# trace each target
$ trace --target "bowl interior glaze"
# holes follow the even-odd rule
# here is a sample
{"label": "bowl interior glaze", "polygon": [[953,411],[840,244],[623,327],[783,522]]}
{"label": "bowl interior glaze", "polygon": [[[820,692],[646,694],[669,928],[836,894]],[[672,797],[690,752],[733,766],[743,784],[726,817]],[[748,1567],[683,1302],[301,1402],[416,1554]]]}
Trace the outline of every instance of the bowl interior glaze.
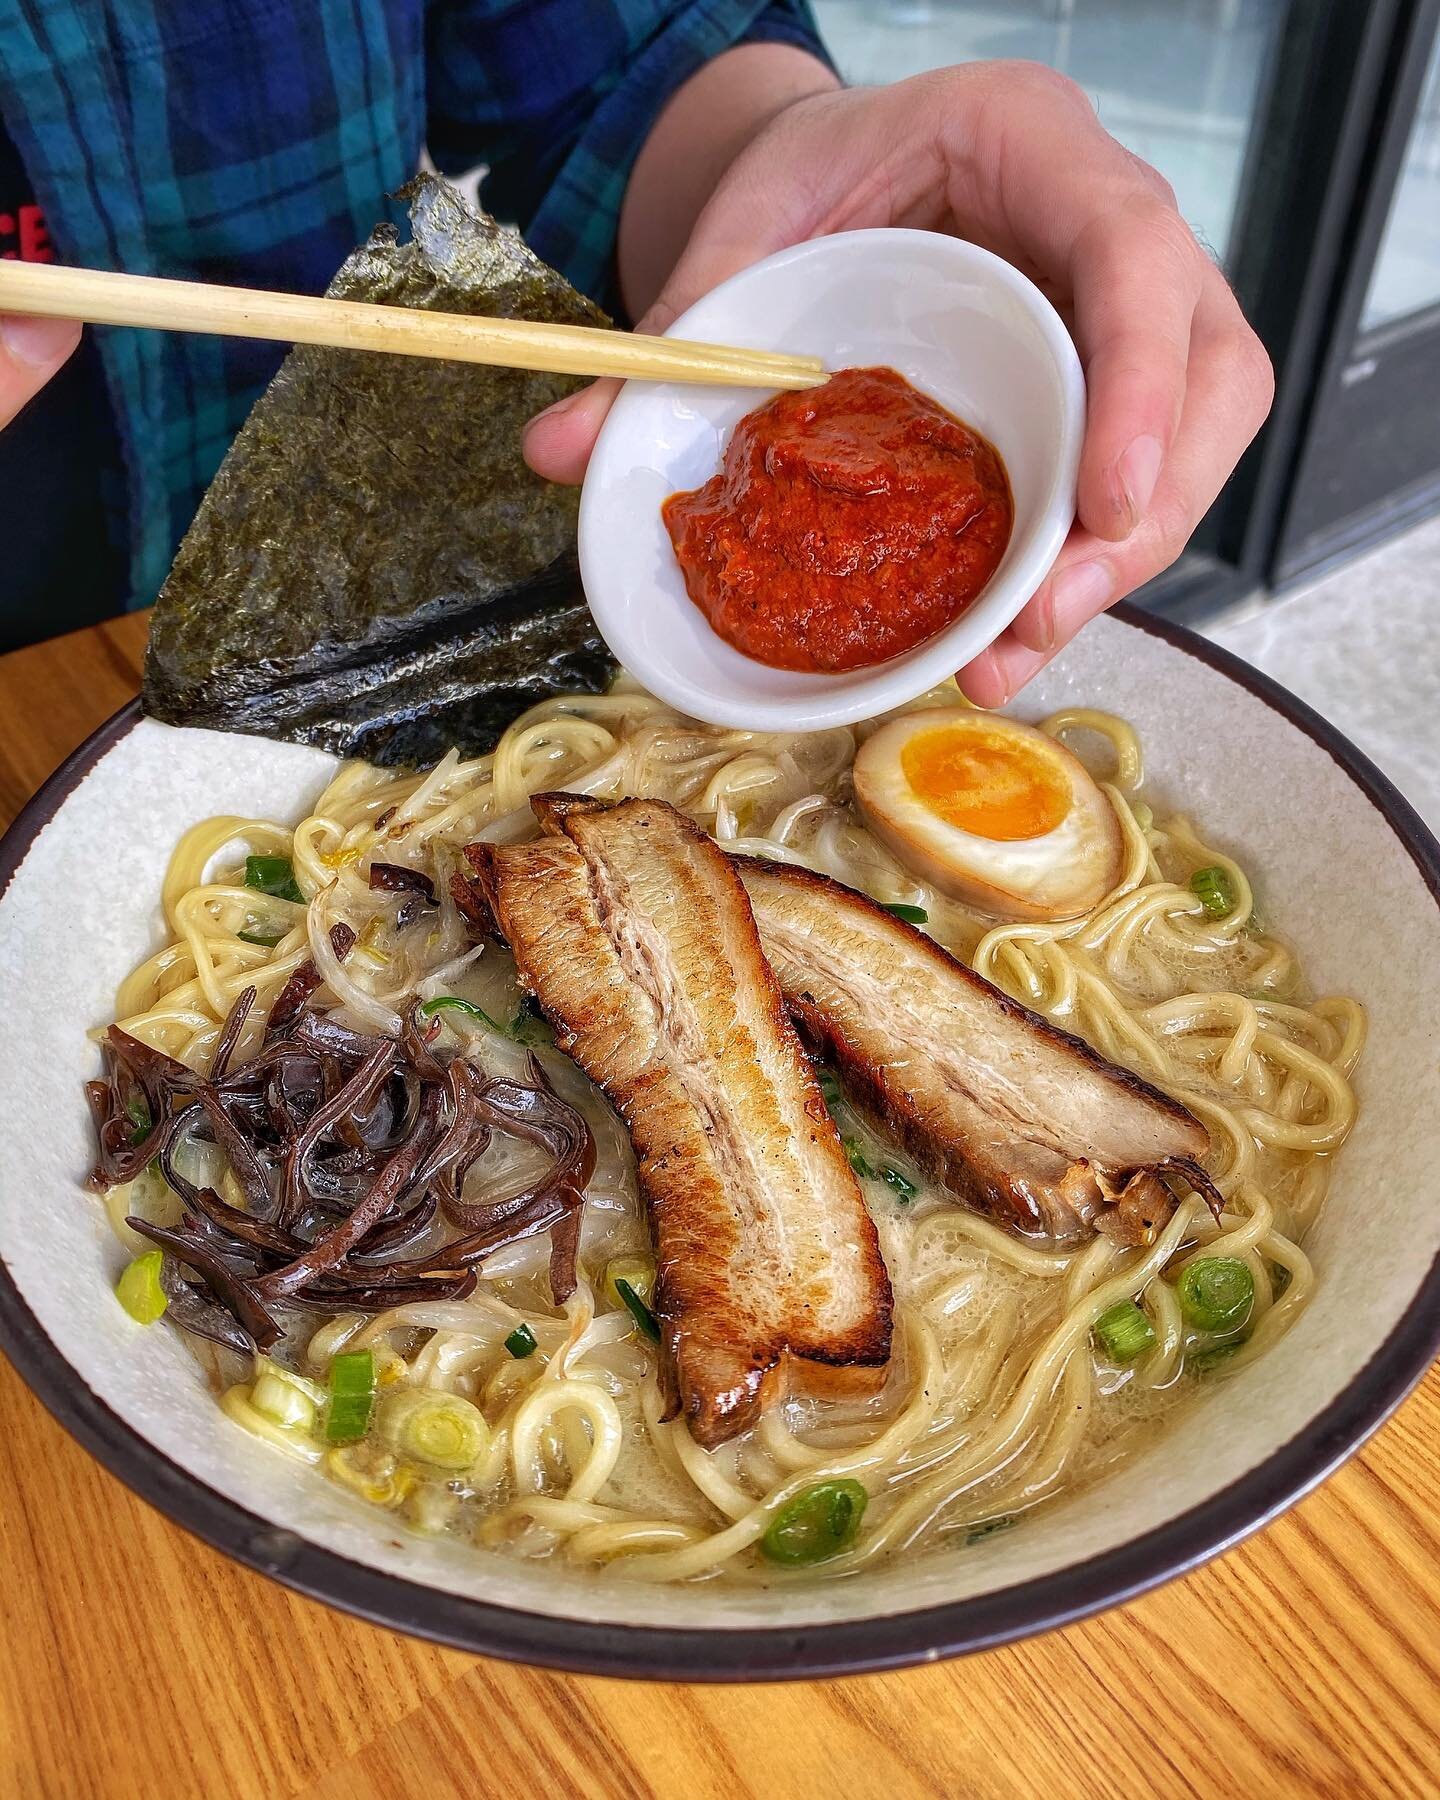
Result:
{"label": "bowl interior glaze", "polygon": [[22,814],[0,855],[0,965],[9,1002],[0,1023],[0,1081],[23,1154],[0,1165],[0,1335],[21,1371],[65,1424],[141,1494],[227,1551],[341,1607],[492,1654],[611,1673],[707,1677],[811,1673],[881,1666],[999,1641],[1105,1604],[1186,1567],[1251,1529],[1318,1479],[1382,1418],[1423,1372],[1440,1334],[1439,1114],[1429,1100],[1440,1042],[1440,851],[1402,801],[1343,740],[1222,652],[1154,622],[1108,617],[1089,629],[1012,709],[1030,720],[1070,703],[1121,711],[1139,728],[1153,785],[1254,872],[1266,912],[1296,944],[1317,990],[1355,993],[1370,1009],[1371,1035],[1359,1075],[1362,1115],[1307,1247],[1320,1275],[1315,1301],[1267,1358],[1220,1383],[1114,1479],[1042,1511],[1018,1530],[961,1551],[900,1562],[840,1583],[786,1581],[768,1589],[656,1588],[420,1538],[239,1431],[220,1413],[173,1333],[136,1329],[109,1295],[123,1253],[79,1182],[88,1160],[88,1128],[81,1084],[97,1063],[84,1031],[108,1020],[119,979],[159,940],[158,892],[168,853],[185,826],[216,812],[293,818],[325,783],[330,759],[301,748],[120,718]]}

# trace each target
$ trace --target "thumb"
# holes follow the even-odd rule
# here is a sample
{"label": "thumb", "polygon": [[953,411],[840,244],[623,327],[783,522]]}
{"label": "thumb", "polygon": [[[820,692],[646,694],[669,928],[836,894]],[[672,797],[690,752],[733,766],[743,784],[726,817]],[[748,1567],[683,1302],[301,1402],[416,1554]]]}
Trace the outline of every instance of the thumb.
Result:
{"label": "thumb", "polygon": [[[725,181],[700,214],[685,249],[660,294],[635,325],[636,333],[661,336],[688,307],[725,279],[779,249],[789,242],[748,182],[733,175]],[[523,457],[535,472],[552,481],[573,484],[581,481],[601,427],[622,384],[616,379],[602,379],[556,403],[529,421],[522,438]]]}
{"label": "thumb", "polygon": [[0,428],[4,428],[66,361],[79,343],[81,326],[74,321],[27,315],[0,315]]}

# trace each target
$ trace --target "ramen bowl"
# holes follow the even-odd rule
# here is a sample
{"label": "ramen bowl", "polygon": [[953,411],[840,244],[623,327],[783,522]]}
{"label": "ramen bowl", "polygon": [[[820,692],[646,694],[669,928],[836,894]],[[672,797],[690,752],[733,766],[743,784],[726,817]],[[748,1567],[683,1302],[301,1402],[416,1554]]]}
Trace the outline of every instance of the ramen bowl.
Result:
{"label": "ramen bowl", "polygon": [[1022,273],[980,247],[930,232],[882,229],[845,232],[788,249],[724,281],[675,321],[667,335],[820,356],[828,369],[889,365],[989,439],[1006,462],[1014,504],[1014,528],[1003,558],[979,596],[952,624],[919,646],[878,666],[831,675],[774,669],[741,653],[717,634],[688,595],[660,510],[669,494],[701,485],[716,472],[734,424],[770,396],[760,391],[634,382],[623,389],[605,422],[585,477],[578,548],[586,594],[599,628],[617,657],[646,687],[682,711],[719,725],[808,731],[868,718],[915,697],[968,663],[1016,616],[1051,566],[1072,522],[1085,410],[1084,379],[1073,343],[1051,304]]}
{"label": "ramen bowl", "polygon": [[1390,783],[1323,721],[1229,655],[1179,630],[1133,614],[1099,620],[1015,704],[1025,719],[1078,703],[1113,707],[1137,726],[1160,798],[1203,819],[1210,839],[1255,873],[1267,912],[1288,929],[1317,991],[1355,993],[1369,1008],[1372,1034],[1359,1070],[1360,1120],[1338,1163],[1329,1201],[1304,1243],[1319,1281],[1311,1304],[1263,1358],[1214,1380],[1110,1476],[1046,1505],[1010,1532],[909,1560],[903,1555],[841,1581],[791,1577],[768,1586],[647,1584],[550,1560],[523,1561],[461,1541],[422,1536],[242,1432],[223,1415],[176,1334],[134,1326],[109,1291],[124,1256],[80,1180],[92,1154],[81,1084],[96,1062],[84,1031],[110,1018],[118,981],[156,942],[160,870],[182,829],[208,813],[295,816],[318,792],[334,765],[309,749],[163,727],[122,712],[57,774],[16,823],[0,852],[0,946],[8,1003],[0,1029],[0,1072],[15,1155],[0,1168],[0,1338],[18,1369],[60,1421],[143,1498],[226,1553],[304,1593],[394,1627],[492,1656],[611,1675],[717,1680],[846,1673],[926,1660],[1022,1637],[1132,1596],[1237,1542],[1315,1484],[1380,1424],[1425,1370],[1440,1341],[1440,1125],[1415,1094],[1434,1074],[1440,1013],[1440,849]]}

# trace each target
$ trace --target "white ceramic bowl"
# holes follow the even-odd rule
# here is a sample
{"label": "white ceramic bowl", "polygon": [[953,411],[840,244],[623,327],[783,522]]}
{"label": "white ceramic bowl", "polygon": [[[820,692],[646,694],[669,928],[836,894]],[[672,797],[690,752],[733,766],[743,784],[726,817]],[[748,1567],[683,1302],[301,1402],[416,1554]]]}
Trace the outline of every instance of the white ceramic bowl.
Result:
{"label": "white ceramic bowl", "polygon": [[904,703],[966,664],[1014,618],[1052,564],[1073,519],[1085,403],[1083,374],[1071,339],[1051,305],[1025,275],[982,248],[934,233],[887,228],[843,233],[791,248],[730,278],[676,320],[669,336],[819,355],[830,370],[879,364],[891,366],[992,440],[1006,461],[1015,501],[1014,533],[1000,566],[975,603],[954,624],[918,648],[875,668],[828,676],[772,669],[739,653],[716,634],[687,594],[659,509],[671,492],[697,487],[717,471],[733,425],[768,396],[760,391],[632,382],[623,389],[600,434],[581,495],[579,551],[586,596],[601,632],[619,660],[656,694],[695,717],[730,726],[806,730],[858,721]]}
{"label": "white ceramic bowl", "polygon": [[1122,710],[1140,730],[1154,784],[1259,876],[1267,911],[1294,940],[1317,990],[1356,993],[1370,1009],[1371,1035],[1358,1074],[1361,1116],[1307,1245],[1319,1278],[1313,1303],[1266,1356],[1203,1394],[1114,1476],[1036,1513],[1023,1528],[958,1553],[898,1560],[845,1581],[761,1588],[645,1586],[414,1535],[308,1468],[253,1440],[220,1412],[176,1333],[135,1328],[109,1292],[124,1255],[80,1181],[92,1149],[81,1082],[98,1066],[84,1030],[109,1019],[120,978],[162,939],[158,897],[165,860],[183,828],[212,812],[298,817],[334,767],[316,750],[151,724],[129,708],[70,759],[0,844],[0,1077],[12,1152],[0,1164],[0,1343],[44,1402],[111,1469],[165,1513],[235,1557],[321,1599],[391,1625],[492,1655],[607,1674],[709,1680],[845,1672],[931,1658],[1028,1634],[1129,1596],[1235,1542],[1319,1480],[1378,1424],[1421,1375],[1440,1339],[1440,1119],[1430,1101],[1440,1016],[1440,848],[1388,782],[1321,719],[1222,651],[1154,620],[1110,615],[1079,636],[1012,709],[1026,719],[1081,702]]}

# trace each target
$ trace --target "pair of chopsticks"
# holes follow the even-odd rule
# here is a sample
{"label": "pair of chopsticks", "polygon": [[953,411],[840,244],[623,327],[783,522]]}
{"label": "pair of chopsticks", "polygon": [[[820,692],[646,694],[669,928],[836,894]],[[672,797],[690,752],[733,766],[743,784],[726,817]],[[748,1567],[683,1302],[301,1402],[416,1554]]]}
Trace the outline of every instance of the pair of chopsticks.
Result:
{"label": "pair of chopsticks", "polygon": [[800,390],[818,385],[827,377],[820,359],[645,336],[598,328],[479,317],[18,261],[0,261],[0,312],[72,318],[88,323],[178,330],[434,358],[577,375]]}

